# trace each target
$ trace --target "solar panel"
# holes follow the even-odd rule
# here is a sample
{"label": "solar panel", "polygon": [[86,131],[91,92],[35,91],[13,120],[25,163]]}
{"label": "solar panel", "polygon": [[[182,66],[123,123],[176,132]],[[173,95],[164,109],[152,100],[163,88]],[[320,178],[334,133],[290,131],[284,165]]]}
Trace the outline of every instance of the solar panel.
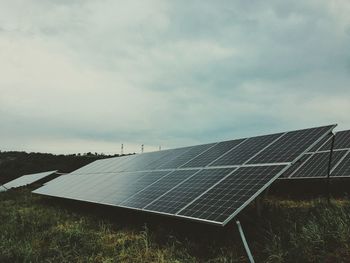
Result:
{"label": "solar panel", "polygon": [[279,176],[279,173],[287,166],[258,166],[254,167],[242,167],[237,170],[225,178],[212,188],[201,196],[195,200],[182,210],[178,212],[178,215],[185,216],[191,218],[196,218],[218,223],[223,224],[236,215],[244,205],[248,201],[253,199],[257,194],[262,189],[266,186],[268,182]]}
{"label": "solar panel", "polygon": [[[333,149],[350,149],[350,130],[345,130],[347,131],[340,131],[335,133],[335,137]],[[330,150],[331,146],[331,140],[328,140],[321,148],[320,150]]]}
{"label": "solar panel", "polygon": [[[328,168],[330,156],[330,151],[326,151],[328,152],[320,152],[312,154],[310,158],[306,161],[304,162],[302,166],[298,169],[290,176],[295,177],[301,178],[299,177],[327,177],[328,173]],[[332,160],[331,169],[335,166],[346,153],[348,151],[334,151],[332,156]]]}
{"label": "solar panel", "polygon": [[287,133],[278,140],[263,151],[249,162],[250,164],[269,163],[291,162],[294,160],[304,152],[312,148],[314,142],[321,137],[323,138],[330,130],[328,125],[324,127],[307,129],[289,132]]}
{"label": "solar panel", "polygon": [[155,183],[144,189],[140,192],[121,203],[121,205],[128,207],[137,208],[142,208],[146,206],[160,196],[184,180],[200,170],[179,170],[171,173]]}
{"label": "solar panel", "polygon": [[[329,142],[331,139],[333,135],[334,134],[327,134],[329,135],[325,136],[322,140],[309,150],[309,152],[315,152],[321,148],[321,147],[327,143],[325,142]],[[327,149],[328,151],[330,148],[330,143],[329,146]]]}
{"label": "solar panel", "polygon": [[153,200],[143,209],[165,213],[175,214],[182,208],[187,204],[193,200],[227,175],[237,168],[219,168],[217,169],[204,169],[194,175],[181,183],[168,192],[162,195],[158,195],[156,200]]}
{"label": "solar panel", "polygon": [[350,177],[350,151],[348,151],[345,157],[332,172],[331,175],[331,177]]}
{"label": "solar panel", "polygon": [[207,165],[221,156],[230,150],[231,150],[235,148],[242,143],[245,139],[239,139],[237,140],[233,140],[229,141],[221,142],[217,144],[210,149],[210,151],[207,151],[201,154],[190,161],[186,163],[182,166],[180,167],[203,167]]}
{"label": "solar panel", "polygon": [[171,150],[168,150],[169,153],[161,158],[155,161],[144,167],[144,169],[149,170],[153,170],[157,169],[161,166],[170,162],[174,160],[181,155],[184,154],[190,150],[191,150],[192,147],[187,147],[183,148],[175,149]]}
{"label": "solar panel", "polygon": [[137,155],[133,155],[131,156],[126,156],[110,158],[106,159],[106,162],[104,163],[100,163],[100,166],[97,168],[95,168],[95,172],[103,172],[105,173],[116,172],[120,171],[122,166],[132,161],[136,156]]}
{"label": "solar panel", "polygon": [[40,180],[56,172],[57,170],[53,171],[51,171],[38,173],[32,174],[24,175],[9,182],[3,185],[6,189],[16,188],[19,187],[28,185]]}
{"label": "solar panel", "polygon": [[150,153],[146,153],[97,161],[72,173],[61,177],[34,191],[34,193],[85,201],[163,214],[221,225],[225,224],[276,179],[293,162],[327,135],[333,129],[334,125],[289,132],[194,146]]}
{"label": "solar panel", "polygon": [[173,151],[165,150],[167,151],[162,151],[147,153],[140,154],[130,161],[126,163],[120,167],[119,171],[136,171],[145,170],[148,166],[157,161],[160,160],[165,157],[170,153],[173,153]]}
{"label": "solar panel", "polygon": [[213,162],[208,166],[218,166],[237,165],[241,165],[252,157],[258,152],[263,149],[267,146],[272,143],[283,135],[283,133],[261,136],[253,137],[246,140],[241,144],[237,147],[228,152]]}
{"label": "solar panel", "polygon": [[[133,182],[130,182],[130,184],[124,184],[120,185],[118,179],[116,183],[112,182],[111,187],[108,188],[104,197],[101,201],[105,203],[112,204],[119,204],[123,201],[133,196],[142,190],[152,186],[152,185],[156,183],[168,174],[169,174],[169,171],[153,171],[151,172],[147,172],[146,175]],[[116,189],[115,187],[118,183],[118,187]]]}
{"label": "solar panel", "polygon": [[[333,135],[329,134],[312,148],[308,153],[304,154],[300,160],[294,164],[283,174],[282,178],[298,179],[301,178],[313,178],[318,177],[323,178],[327,177],[330,153],[331,144]],[[350,149],[350,130],[336,132],[334,136],[334,141],[331,170],[331,177],[344,177],[343,172],[339,172],[341,166],[343,171],[347,169],[347,166],[345,157]],[[337,172],[333,171],[337,168]]]}
{"label": "solar panel", "polygon": [[304,163],[305,162],[311,157],[313,153],[307,153],[303,155],[302,156],[302,157],[292,165],[282,174],[281,179],[289,178],[295,171],[301,167]]}
{"label": "solar panel", "polygon": [[191,147],[188,151],[174,159],[164,164],[159,167],[161,169],[174,169],[179,167],[190,161],[195,158],[200,154],[206,151],[207,151],[217,143],[210,143],[212,144],[207,144],[195,146]]}

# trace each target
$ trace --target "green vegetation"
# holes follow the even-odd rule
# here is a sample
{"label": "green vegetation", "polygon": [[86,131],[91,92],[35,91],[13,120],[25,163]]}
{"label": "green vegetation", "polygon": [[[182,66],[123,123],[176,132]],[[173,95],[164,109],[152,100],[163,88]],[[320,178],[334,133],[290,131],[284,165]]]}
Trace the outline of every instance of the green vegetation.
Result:
{"label": "green vegetation", "polygon": [[[94,206],[51,199],[31,194],[28,189],[0,193],[0,262],[146,262],[246,262],[245,253],[234,223],[223,229],[206,225],[189,223],[160,216],[145,217],[142,213],[133,213],[126,210]],[[346,199],[332,200],[330,204],[321,199],[304,201],[282,200],[275,198],[268,198],[262,202],[264,207],[259,218],[253,205],[248,208],[240,219],[257,262],[350,262],[350,201]]]}

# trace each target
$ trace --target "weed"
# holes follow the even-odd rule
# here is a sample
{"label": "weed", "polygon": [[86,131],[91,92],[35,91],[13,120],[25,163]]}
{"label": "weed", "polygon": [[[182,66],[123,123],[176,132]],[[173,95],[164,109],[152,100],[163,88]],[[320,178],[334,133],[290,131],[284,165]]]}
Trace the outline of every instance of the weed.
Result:
{"label": "weed", "polygon": [[[180,227],[162,222],[155,225],[131,223],[127,220],[109,218],[92,212],[86,213],[61,205],[44,202],[45,198],[33,195],[27,190],[0,192],[0,262],[123,262],[206,262],[211,263],[246,262],[247,259],[238,234],[232,225],[222,229],[217,228],[213,230],[205,225],[184,230]],[[257,216],[252,207],[245,211],[241,220],[256,261],[273,263],[286,262],[350,262],[350,203],[348,199],[333,200],[329,203],[320,199],[304,201],[282,200],[272,198],[264,200],[264,209],[261,217],[254,220]]]}

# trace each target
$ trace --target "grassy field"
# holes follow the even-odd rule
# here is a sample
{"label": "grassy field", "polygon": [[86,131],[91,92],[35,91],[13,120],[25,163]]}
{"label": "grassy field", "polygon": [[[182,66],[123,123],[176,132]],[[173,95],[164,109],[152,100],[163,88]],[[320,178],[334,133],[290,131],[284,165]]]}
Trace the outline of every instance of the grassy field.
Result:
{"label": "grassy field", "polygon": [[[171,219],[166,217],[146,215],[121,209],[101,207],[94,205],[64,201],[32,195],[28,189],[0,193],[0,262],[144,262],[247,262],[246,256],[234,223],[223,228]],[[257,262],[350,262],[350,201],[346,199],[331,200],[330,204],[324,200],[313,200],[298,201],[269,198],[263,200],[263,211],[258,217],[253,204],[241,215],[240,219],[255,258]]]}

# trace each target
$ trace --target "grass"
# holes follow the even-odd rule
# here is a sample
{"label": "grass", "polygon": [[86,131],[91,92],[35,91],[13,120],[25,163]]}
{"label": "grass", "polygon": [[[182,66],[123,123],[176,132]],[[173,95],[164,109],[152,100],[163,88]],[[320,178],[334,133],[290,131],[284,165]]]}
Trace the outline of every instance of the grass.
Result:
{"label": "grass", "polygon": [[[32,195],[28,189],[0,193],[0,262],[144,262],[248,262],[234,223],[224,228],[176,220],[160,216],[145,215],[120,209],[101,207],[81,203],[69,202]],[[263,201],[262,215],[258,217],[252,204],[241,216],[240,219],[255,258],[257,262],[350,262],[350,201],[346,199],[332,199],[330,203],[320,199],[297,201],[268,198]]]}

